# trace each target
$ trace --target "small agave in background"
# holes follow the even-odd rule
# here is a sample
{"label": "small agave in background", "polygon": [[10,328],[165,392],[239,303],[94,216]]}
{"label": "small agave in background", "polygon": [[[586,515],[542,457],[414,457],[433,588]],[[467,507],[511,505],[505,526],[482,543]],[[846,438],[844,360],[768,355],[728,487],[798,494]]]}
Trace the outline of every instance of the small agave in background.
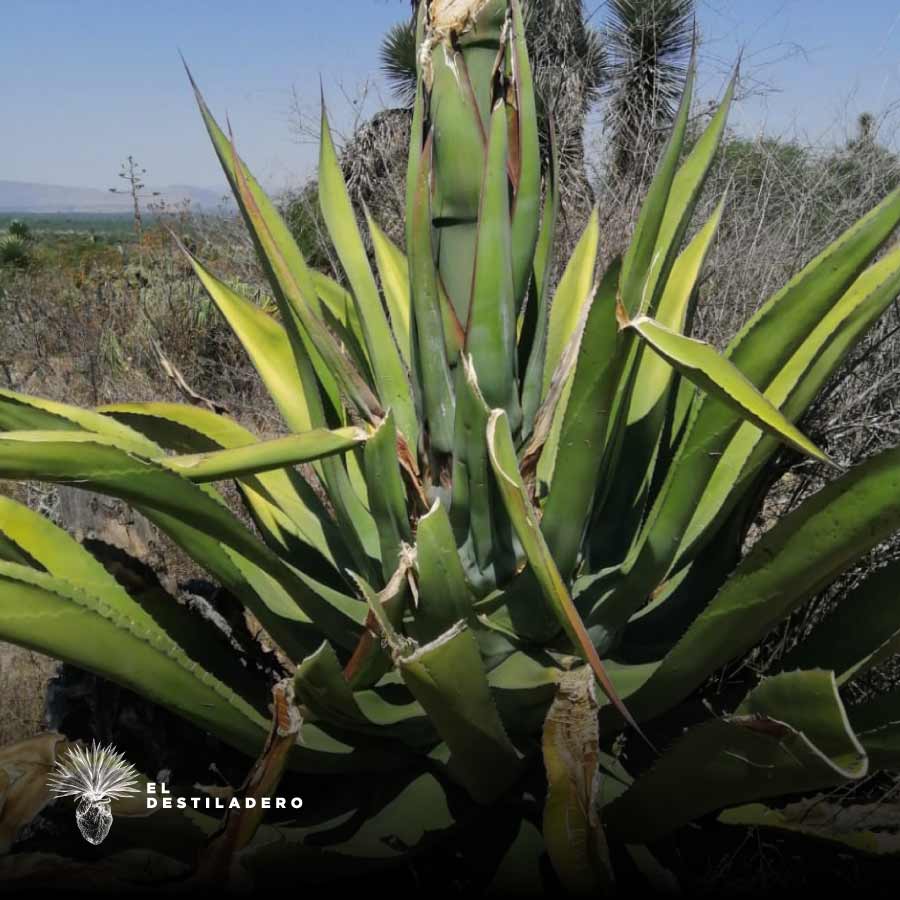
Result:
{"label": "small agave in background", "polygon": [[56,798],[71,796],[77,798],[76,819],[80,831],[85,840],[97,846],[107,837],[112,825],[113,817],[110,808],[111,801],[124,798],[137,792],[138,773],[112,745],[102,747],[95,741],[89,749],[78,745],[71,747],[63,758],[57,761],[56,766],[48,781],[50,792]]}

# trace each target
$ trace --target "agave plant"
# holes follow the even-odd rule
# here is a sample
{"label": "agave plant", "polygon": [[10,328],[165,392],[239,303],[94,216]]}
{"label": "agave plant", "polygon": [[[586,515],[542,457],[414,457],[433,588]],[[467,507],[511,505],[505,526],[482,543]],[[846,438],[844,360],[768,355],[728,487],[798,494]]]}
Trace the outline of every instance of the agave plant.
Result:
{"label": "agave plant", "polygon": [[[842,474],[776,525],[741,559],[741,543],[766,491],[774,456],[785,444],[828,467],[829,459],[794,424],[867,329],[900,291],[900,247],[873,262],[900,219],[900,192],[894,193],[813,260],[757,312],[723,354],[685,334],[702,267],[723,207],[689,236],[690,221],[723,130],[733,88],[682,161],[694,69],[626,253],[596,278],[600,222],[594,213],[554,290],[551,281],[558,173],[553,157],[542,165],[530,71],[518,0],[434,0],[419,5],[419,69],[409,161],[405,255],[369,218],[374,267],[346,191],[323,107],[318,199],[348,287],[309,269],[285,225],[197,93],[201,113],[272,285],[279,313],[271,316],[234,292],[186,250],[190,264],[246,349],[285,421],[286,435],[263,441],[232,419],[188,404],[120,403],[88,410],[5,390],[0,395],[0,476],[77,485],[124,499],[145,515],[247,607],[280,650],[303,726],[285,758],[292,771],[314,774],[326,801],[283,830],[309,855],[389,857],[410,853],[422,840],[486,818],[493,822],[489,870],[530,879],[545,850],[561,883],[576,893],[612,883],[610,845],[625,846],[641,866],[649,860],[642,846],[701,816],[728,808],[728,822],[766,818],[753,801],[841,784],[900,761],[900,691],[848,709],[840,691],[900,645],[900,610],[887,589],[898,565],[872,575],[768,677],[706,713],[694,701],[709,676],[746,651],[900,525],[900,450],[883,453]],[[209,635],[208,626],[158,590],[128,593],[87,551],[52,523],[7,498],[0,501],[0,637],[58,656],[136,690],[252,756],[266,743],[270,684]],[[245,527],[213,485],[232,479],[257,528]]]}

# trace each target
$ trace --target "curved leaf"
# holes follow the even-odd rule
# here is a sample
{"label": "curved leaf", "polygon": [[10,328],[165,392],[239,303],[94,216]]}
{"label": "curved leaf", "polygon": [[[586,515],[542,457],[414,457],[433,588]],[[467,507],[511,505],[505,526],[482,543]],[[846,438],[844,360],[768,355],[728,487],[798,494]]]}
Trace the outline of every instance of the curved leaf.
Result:
{"label": "curved leaf", "polygon": [[864,777],[870,768],[866,753],[849,724],[831,672],[792,672],[768,678],[752,691],[732,716],[710,721],[690,729],[626,791],[603,810],[608,834],[627,843],[642,843],[656,840],[674,829],[718,808],[783,794],[816,790]]}

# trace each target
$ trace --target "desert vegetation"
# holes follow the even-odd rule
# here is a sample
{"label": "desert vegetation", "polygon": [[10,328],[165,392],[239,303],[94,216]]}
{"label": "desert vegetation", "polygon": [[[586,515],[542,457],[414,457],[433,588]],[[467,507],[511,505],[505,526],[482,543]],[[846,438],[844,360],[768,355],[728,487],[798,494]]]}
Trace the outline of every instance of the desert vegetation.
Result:
{"label": "desert vegetation", "polygon": [[[386,37],[382,55],[398,99],[336,147],[323,108],[318,178],[270,202],[197,91],[201,114],[243,217],[233,220],[162,209],[149,221],[137,209],[133,235],[66,233],[8,223],[0,246],[1,470],[0,637],[68,663],[51,691],[50,722],[70,739],[114,741],[145,775],[167,767],[183,791],[215,765],[229,791],[252,796],[255,772],[308,799],[301,816],[173,819],[177,848],[123,813],[121,840],[106,856],[109,884],[121,884],[120,850],[137,834],[153,872],[183,882],[198,878],[273,884],[302,857],[317,880],[381,876],[403,886],[453,879],[458,891],[546,886],[578,893],[674,886],[711,894],[834,879],[828,860],[835,845],[856,862],[839,876],[869,884],[894,875],[897,696],[898,444],[900,163],[867,115],[844,144],[822,148],[727,129],[738,73],[714,105],[695,99],[691,3],[614,2],[606,31],[595,30],[575,0],[489,0],[469,19],[442,18],[453,5],[427,2]],[[7,871],[62,843],[52,806],[23,827]],[[467,147],[483,168],[459,168],[447,148]],[[94,504],[79,532],[71,498],[74,491]],[[26,594],[35,618],[12,614]],[[813,862],[800,872],[789,861],[801,851]],[[539,27],[552,14],[567,27]]]}

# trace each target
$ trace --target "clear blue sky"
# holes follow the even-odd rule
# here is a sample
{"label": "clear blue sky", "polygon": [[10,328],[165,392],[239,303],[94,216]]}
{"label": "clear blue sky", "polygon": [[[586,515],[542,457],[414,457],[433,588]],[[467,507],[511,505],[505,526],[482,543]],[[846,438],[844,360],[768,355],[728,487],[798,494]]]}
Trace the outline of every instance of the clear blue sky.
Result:
{"label": "clear blue sky", "polygon": [[[148,168],[148,183],[219,187],[222,183],[176,52],[182,49],[216,115],[229,114],[242,153],[265,183],[279,188],[310,172],[315,156],[313,148],[300,142],[292,129],[292,90],[309,112],[315,108],[321,75],[337,126],[347,128],[353,116],[349,98],[373,75],[383,98],[390,96],[376,77],[378,40],[388,26],[407,14],[408,0],[123,0],[3,0],[0,33],[0,107],[4,128],[0,148],[0,179],[104,188],[113,184],[121,160],[131,152]],[[749,97],[734,113],[731,123],[748,132],[764,126],[824,142],[864,108],[877,113],[900,103],[900,2],[887,0],[697,0],[704,45],[700,92],[715,95],[741,47],[745,48],[746,84],[767,90]],[[598,23],[606,14],[601,0],[586,0]],[[368,101],[369,109],[379,102],[374,93]]]}

